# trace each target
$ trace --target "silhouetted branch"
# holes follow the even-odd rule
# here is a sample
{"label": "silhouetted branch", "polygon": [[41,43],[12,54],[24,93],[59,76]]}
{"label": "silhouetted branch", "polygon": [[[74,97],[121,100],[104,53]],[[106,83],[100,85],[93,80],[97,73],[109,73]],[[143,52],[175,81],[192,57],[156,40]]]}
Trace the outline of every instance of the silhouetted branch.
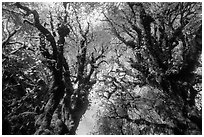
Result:
{"label": "silhouetted branch", "polygon": [[2,48],[4,48],[8,43],[9,45],[9,42],[10,38],[14,36],[17,32],[17,31],[21,29],[19,28],[17,29],[16,29],[10,34],[9,35],[2,43]]}
{"label": "silhouetted branch", "polygon": [[32,23],[27,20],[26,22],[29,22],[29,24],[34,25],[42,34],[46,36],[46,39],[50,42],[53,49],[53,58],[56,59],[57,59],[57,49],[55,40],[51,33],[50,34],[49,30],[44,27],[40,24],[40,20],[38,12],[35,10],[31,10],[27,7],[22,5],[18,2],[16,2],[15,5],[19,8],[25,11],[26,12],[26,16],[30,16],[28,15],[33,14],[34,18],[34,22]]}

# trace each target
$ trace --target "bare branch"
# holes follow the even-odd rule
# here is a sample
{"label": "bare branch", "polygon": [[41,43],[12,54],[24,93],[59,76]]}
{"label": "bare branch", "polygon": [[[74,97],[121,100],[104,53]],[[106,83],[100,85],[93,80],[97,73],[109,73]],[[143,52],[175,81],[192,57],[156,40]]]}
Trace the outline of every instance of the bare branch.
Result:
{"label": "bare branch", "polygon": [[16,29],[5,39],[2,43],[2,48],[4,48],[9,42],[10,38],[14,36],[17,32],[17,31],[21,29],[19,28],[17,29]]}

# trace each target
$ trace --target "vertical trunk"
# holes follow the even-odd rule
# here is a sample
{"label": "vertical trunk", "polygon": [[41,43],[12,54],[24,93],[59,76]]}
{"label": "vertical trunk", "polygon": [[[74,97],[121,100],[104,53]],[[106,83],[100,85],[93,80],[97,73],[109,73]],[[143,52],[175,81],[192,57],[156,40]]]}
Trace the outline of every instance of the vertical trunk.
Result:
{"label": "vertical trunk", "polygon": [[[88,99],[88,89],[86,93],[84,91],[85,88],[78,88],[76,92],[75,90],[73,94],[66,93],[66,97],[65,95],[62,111],[62,116],[63,120],[67,127],[69,131],[68,134],[73,135],[77,134],[76,133],[77,128],[79,124],[81,118],[86,111],[88,107],[89,102]],[[74,95],[77,93],[79,93],[78,95]]]}
{"label": "vertical trunk", "polygon": [[70,113],[70,117],[72,122],[73,120],[73,125],[71,126],[69,134],[71,135],[75,135],[76,133],[77,128],[79,124],[81,118],[86,111],[88,107],[88,98],[79,97],[76,102],[76,106],[75,107]]}
{"label": "vertical trunk", "polygon": [[48,130],[50,129],[50,125],[52,118],[54,112],[58,106],[60,101],[62,98],[64,94],[65,88],[64,84],[59,73],[56,75],[58,73],[55,73],[54,82],[51,89],[50,98],[45,107],[44,110],[43,115],[42,113],[36,121],[36,126],[40,126],[39,127],[35,134],[50,134],[52,133],[47,133],[47,129]]}

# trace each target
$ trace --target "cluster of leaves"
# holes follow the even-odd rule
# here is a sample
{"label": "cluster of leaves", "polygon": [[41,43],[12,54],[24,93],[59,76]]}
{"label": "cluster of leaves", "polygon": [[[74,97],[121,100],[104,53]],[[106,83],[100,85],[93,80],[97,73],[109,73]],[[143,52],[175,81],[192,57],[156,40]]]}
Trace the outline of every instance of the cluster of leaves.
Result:
{"label": "cluster of leaves", "polygon": [[[2,66],[3,64],[2,72],[3,76],[2,77],[2,96],[3,101],[2,105],[3,109],[3,117],[4,121],[8,120],[11,124],[10,126],[4,126],[4,123],[3,124],[4,127],[12,127],[10,131],[6,131],[2,134],[32,134],[35,130],[34,126],[35,120],[35,113],[34,108],[38,106],[38,107],[42,107],[42,102],[44,99],[42,95],[46,98],[46,86],[45,81],[49,81],[48,76],[49,78],[49,71],[45,69],[43,64],[39,63],[39,59],[35,55],[36,53],[31,50],[25,44],[19,44],[14,42],[9,45],[5,46],[2,50],[3,54],[3,59]],[[41,85],[39,84],[41,80]],[[20,121],[17,120],[22,120]]]}

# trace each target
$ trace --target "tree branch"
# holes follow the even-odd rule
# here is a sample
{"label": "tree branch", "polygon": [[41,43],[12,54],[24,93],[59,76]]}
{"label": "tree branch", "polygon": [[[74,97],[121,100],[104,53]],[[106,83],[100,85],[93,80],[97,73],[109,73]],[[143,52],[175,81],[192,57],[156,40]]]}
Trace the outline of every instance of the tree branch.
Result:
{"label": "tree branch", "polygon": [[17,29],[16,29],[5,39],[2,43],[2,48],[4,48],[8,43],[9,45],[9,42],[10,38],[14,36],[17,32],[17,31],[21,29],[19,28]]}
{"label": "tree branch", "polygon": [[42,34],[46,36],[46,39],[50,42],[53,49],[53,57],[56,61],[57,57],[57,48],[55,40],[51,33],[50,34],[49,30],[42,26],[40,23],[39,15],[37,11],[35,10],[31,10],[27,7],[22,5],[18,2],[16,2],[15,5],[19,8],[25,11],[27,16],[30,16],[28,15],[33,14],[34,18],[34,23],[30,23],[28,24],[33,24]]}

